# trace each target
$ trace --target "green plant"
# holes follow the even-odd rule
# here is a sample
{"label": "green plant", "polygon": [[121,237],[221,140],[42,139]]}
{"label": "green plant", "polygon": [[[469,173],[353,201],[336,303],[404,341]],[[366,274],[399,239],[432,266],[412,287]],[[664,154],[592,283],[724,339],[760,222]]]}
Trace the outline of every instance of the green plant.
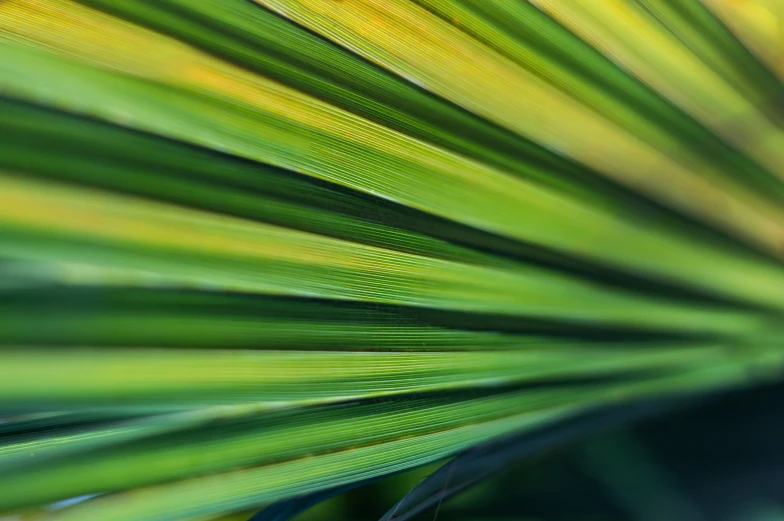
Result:
{"label": "green plant", "polygon": [[[784,300],[784,119],[782,71],[751,35],[758,16],[731,20],[725,6],[694,0],[258,0],[2,0],[0,4],[0,404],[0,511],[63,520],[171,520],[224,515],[436,462],[495,438],[548,425],[609,406],[697,394],[779,376]],[[100,496],[60,510],[39,510],[49,503],[88,494]]]}

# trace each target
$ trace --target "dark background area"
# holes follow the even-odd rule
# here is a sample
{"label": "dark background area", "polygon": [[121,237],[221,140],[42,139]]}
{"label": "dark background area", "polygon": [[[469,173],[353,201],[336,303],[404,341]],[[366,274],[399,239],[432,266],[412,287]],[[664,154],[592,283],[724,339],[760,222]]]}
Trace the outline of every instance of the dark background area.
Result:
{"label": "dark background area", "polygon": [[[721,395],[631,424],[617,426],[513,464],[477,486],[443,503],[416,516],[417,521],[510,520],[539,521],[784,521],[784,384],[775,384]],[[435,465],[383,480],[352,491],[325,502],[299,516],[300,521],[337,519],[377,520],[422,478],[437,469]]]}

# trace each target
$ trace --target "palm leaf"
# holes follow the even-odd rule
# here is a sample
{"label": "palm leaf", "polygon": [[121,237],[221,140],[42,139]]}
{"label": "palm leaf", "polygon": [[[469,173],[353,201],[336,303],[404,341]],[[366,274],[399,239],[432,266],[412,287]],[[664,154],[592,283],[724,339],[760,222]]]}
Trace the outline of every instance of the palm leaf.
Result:
{"label": "palm leaf", "polygon": [[[784,156],[784,120],[776,101],[784,92],[778,59],[754,29],[766,16],[735,18],[721,2],[650,0],[609,1],[399,0],[8,0],[0,4],[0,416],[0,512],[36,519],[152,521],[246,517],[268,504],[263,516],[288,516],[341,490],[461,454],[455,492],[503,465],[510,454],[522,456],[585,433],[580,425],[654,401],[678,400],[778,377],[784,358]],[[400,502],[408,513],[432,503],[447,471],[442,469]]]}

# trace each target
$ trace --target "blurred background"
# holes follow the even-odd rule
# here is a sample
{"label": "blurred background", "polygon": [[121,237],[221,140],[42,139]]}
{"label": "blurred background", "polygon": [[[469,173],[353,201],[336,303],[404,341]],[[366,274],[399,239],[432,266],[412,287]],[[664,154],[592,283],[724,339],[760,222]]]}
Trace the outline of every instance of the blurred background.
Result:
{"label": "blurred background", "polygon": [[[413,518],[418,521],[607,521],[784,521],[784,384],[776,384],[714,397],[702,404],[627,425],[606,429],[585,439],[514,464],[473,488]],[[296,521],[359,520],[378,519],[422,479],[440,466],[434,465],[397,475],[328,500],[296,517]]]}

